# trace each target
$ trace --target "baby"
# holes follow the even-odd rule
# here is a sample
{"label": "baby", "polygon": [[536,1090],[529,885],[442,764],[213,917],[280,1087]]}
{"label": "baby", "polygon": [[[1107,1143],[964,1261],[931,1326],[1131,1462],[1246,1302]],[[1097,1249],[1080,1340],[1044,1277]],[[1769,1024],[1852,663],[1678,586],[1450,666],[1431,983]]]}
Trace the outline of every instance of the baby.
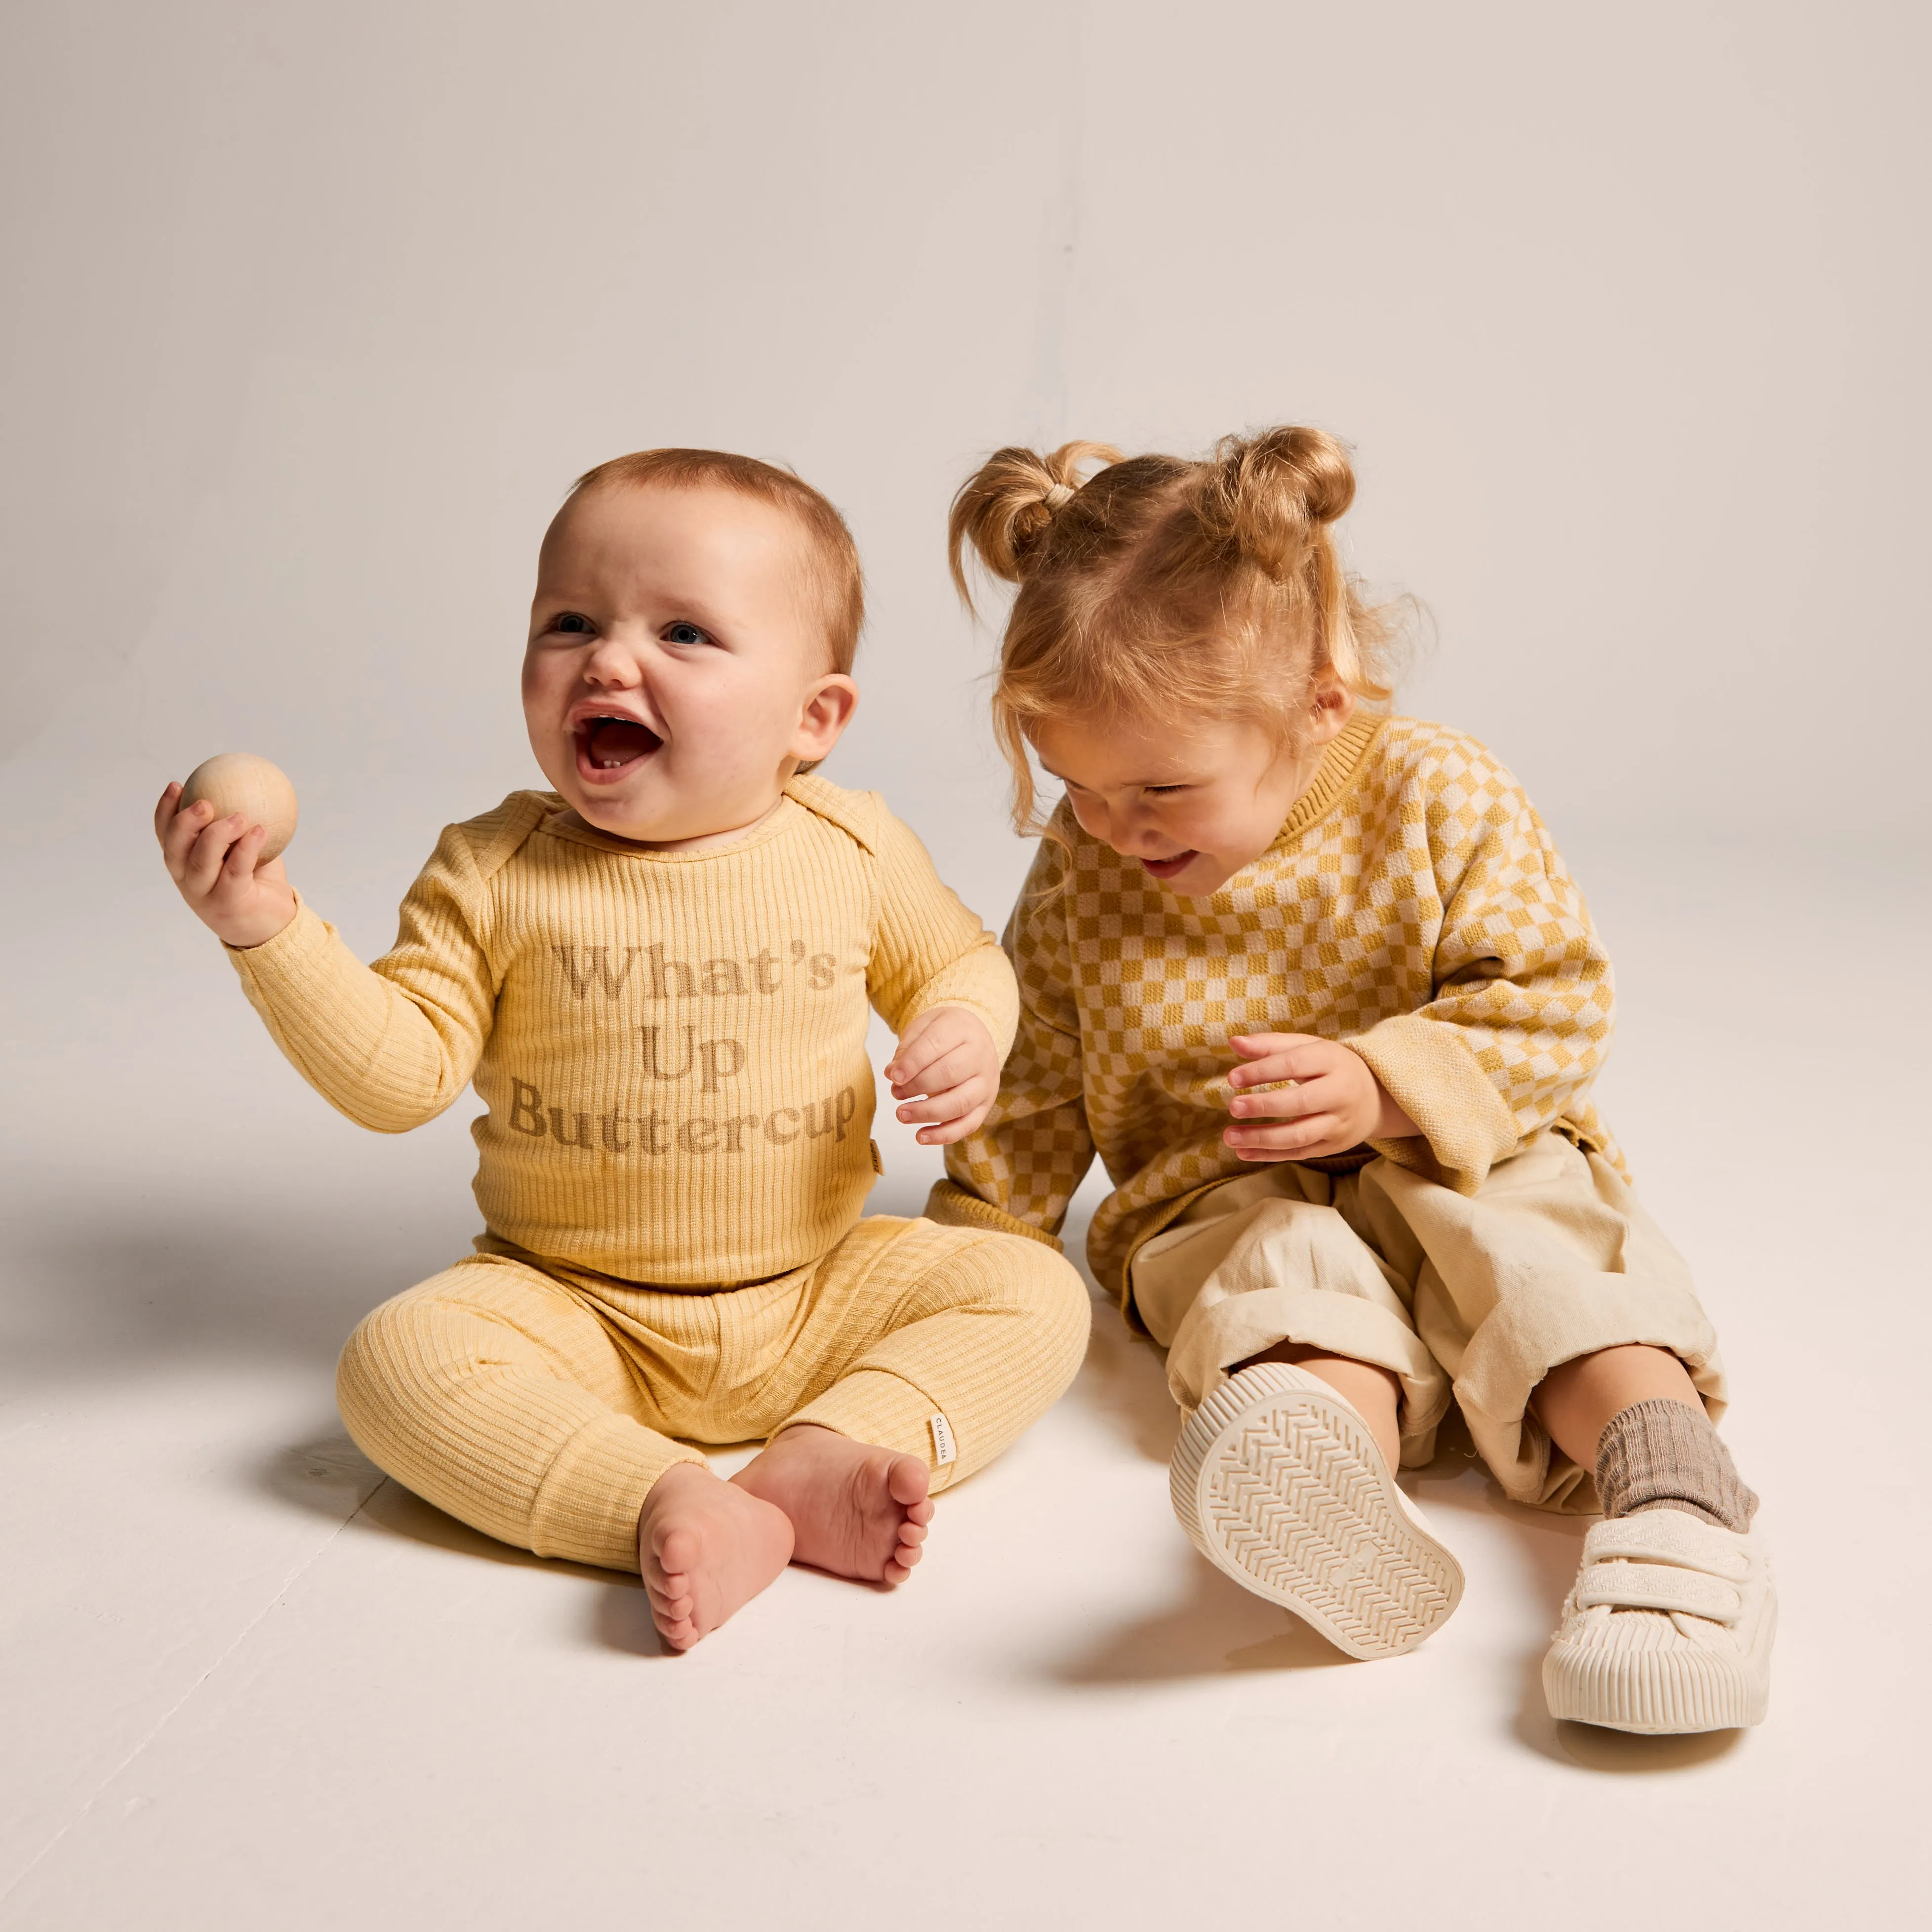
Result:
{"label": "baby", "polygon": [[[1016,983],[1003,953],[880,800],[808,776],[852,718],[863,589],[855,547],[831,503],[791,474],[735,454],[658,449],[607,462],[580,478],[543,540],[522,687],[530,742],[554,792],[525,791],[446,832],[404,904],[397,946],[364,968],[261,854],[263,830],[165,790],[155,820],[170,876],[230,951],[247,994],[297,1070],[351,1119],[392,1133],[433,1118],[473,1082],[479,1097],[477,1252],[367,1316],[342,1355],[338,1396],[355,1441],[388,1474],[476,1528],[542,1555],[643,1573],[656,1628],[674,1649],[688,1648],[798,1560],[850,1577],[897,1584],[920,1558],[936,1490],[988,1462],[1058,1397],[1084,1352],[1088,1302],[1075,1270],[1040,1240],[860,1212],[879,1168],[866,1040],[869,1002],[899,1034],[887,1078],[922,1144],[954,1143],[985,1120],[1017,1020]],[[690,1444],[762,1438],[766,1447],[728,1482]]]}

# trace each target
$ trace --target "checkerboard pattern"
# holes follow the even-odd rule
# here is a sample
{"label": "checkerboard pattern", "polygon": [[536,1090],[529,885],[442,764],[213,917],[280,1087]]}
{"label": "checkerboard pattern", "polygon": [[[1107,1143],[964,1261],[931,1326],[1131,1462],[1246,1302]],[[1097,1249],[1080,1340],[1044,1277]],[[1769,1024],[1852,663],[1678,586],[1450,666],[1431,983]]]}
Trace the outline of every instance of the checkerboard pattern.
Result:
{"label": "checkerboard pattern", "polygon": [[[1231,1034],[1288,1030],[1359,1042],[1371,1054],[1378,1026],[1412,1015],[1453,1029],[1468,1055],[1407,1056],[1406,1066],[1438,1068],[1439,1094],[1397,1093],[1418,1124],[1469,1116],[1468,1080],[1490,1082],[1522,1139],[1547,1126],[1618,1159],[1585,1097],[1612,1032],[1611,972],[1581,896],[1539,818],[1510,773],[1474,740],[1423,721],[1359,717],[1339,736],[1272,848],[1218,893],[1199,901],[1178,898],[1081,829],[1063,802],[1005,934],[1022,988],[1022,1016],[995,1108],[981,1130],[948,1151],[953,1188],[1036,1230],[1058,1231],[1073,1192],[1096,1152],[1116,1186],[1089,1239],[1096,1274],[1118,1288],[1132,1247],[1194,1190],[1247,1168],[1222,1148]],[[1447,1184],[1472,1192],[1503,1145],[1472,1159],[1468,1132],[1444,1130],[1417,1153]]]}

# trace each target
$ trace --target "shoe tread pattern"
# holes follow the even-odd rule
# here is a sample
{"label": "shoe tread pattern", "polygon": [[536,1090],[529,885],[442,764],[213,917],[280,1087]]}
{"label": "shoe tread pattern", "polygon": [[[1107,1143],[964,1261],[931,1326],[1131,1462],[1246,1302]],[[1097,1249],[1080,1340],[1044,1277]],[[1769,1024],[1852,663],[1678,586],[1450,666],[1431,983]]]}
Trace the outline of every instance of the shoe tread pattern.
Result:
{"label": "shoe tread pattern", "polygon": [[1453,1611],[1462,1592],[1460,1569],[1442,1549],[1419,1532],[1388,1491],[1380,1455],[1361,1424],[1341,1406],[1302,1394],[1284,1394],[1256,1406],[1220,1432],[1202,1460],[1196,1480],[1195,1513],[1204,1552],[1248,1587],[1302,1616],[1342,1649],[1361,1659],[1397,1655],[1420,1644]]}

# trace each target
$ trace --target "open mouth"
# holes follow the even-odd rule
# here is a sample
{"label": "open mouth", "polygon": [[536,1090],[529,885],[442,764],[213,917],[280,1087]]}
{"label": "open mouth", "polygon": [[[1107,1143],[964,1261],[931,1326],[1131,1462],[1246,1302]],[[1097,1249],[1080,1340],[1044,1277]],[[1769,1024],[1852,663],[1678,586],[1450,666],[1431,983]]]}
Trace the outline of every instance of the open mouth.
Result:
{"label": "open mouth", "polygon": [[1169,858],[1158,860],[1144,858],[1141,860],[1144,868],[1150,874],[1157,879],[1164,880],[1174,877],[1186,868],[1198,855],[1198,852],[1190,849]]}
{"label": "open mouth", "polygon": [[661,747],[664,740],[656,734],[635,719],[610,716],[592,716],[580,722],[573,733],[579,775],[593,784],[616,782]]}

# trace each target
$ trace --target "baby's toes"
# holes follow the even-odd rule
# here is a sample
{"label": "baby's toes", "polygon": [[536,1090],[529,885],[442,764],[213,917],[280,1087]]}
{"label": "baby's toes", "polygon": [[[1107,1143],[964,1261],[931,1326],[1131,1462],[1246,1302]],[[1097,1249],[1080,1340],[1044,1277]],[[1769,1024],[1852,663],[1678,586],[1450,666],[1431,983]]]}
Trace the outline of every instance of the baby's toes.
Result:
{"label": "baby's toes", "polygon": [[682,1582],[697,1565],[700,1555],[700,1539],[694,1531],[680,1526],[662,1531],[654,1540],[653,1555],[658,1568],[668,1584],[674,1578]]}
{"label": "baby's toes", "polygon": [[932,1521],[936,1507],[932,1500],[928,1499],[914,1503],[905,1509],[906,1521],[922,1528]]}
{"label": "baby's toes", "polygon": [[887,1490],[894,1501],[908,1509],[909,1514],[923,1507],[929,1516],[931,1505],[927,1501],[930,1480],[923,1464],[909,1455],[896,1457],[887,1472]]}
{"label": "baby's toes", "polygon": [[664,1642],[675,1651],[687,1649],[698,1640],[699,1633],[688,1615],[675,1617],[658,1611],[653,1605],[652,1621]]}
{"label": "baby's toes", "polygon": [[646,1587],[653,1617],[674,1622],[690,1619],[694,1606],[694,1598],[685,1580],[680,1579],[676,1588],[660,1589],[647,1583]]}
{"label": "baby's toes", "polygon": [[898,1542],[903,1546],[916,1547],[925,1541],[929,1532],[924,1525],[909,1520],[900,1523],[897,1532]]}

